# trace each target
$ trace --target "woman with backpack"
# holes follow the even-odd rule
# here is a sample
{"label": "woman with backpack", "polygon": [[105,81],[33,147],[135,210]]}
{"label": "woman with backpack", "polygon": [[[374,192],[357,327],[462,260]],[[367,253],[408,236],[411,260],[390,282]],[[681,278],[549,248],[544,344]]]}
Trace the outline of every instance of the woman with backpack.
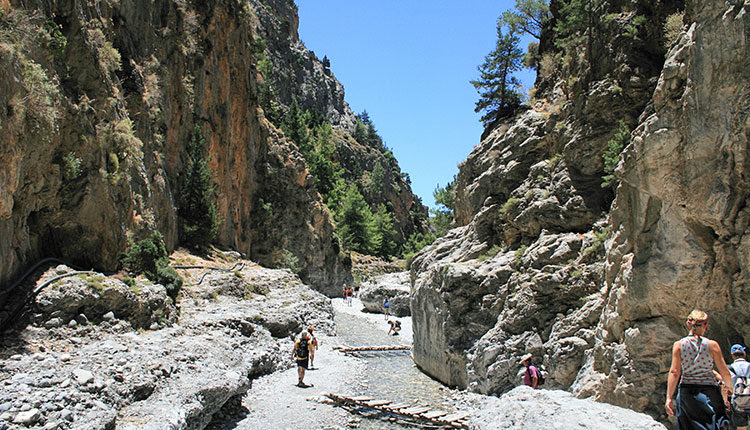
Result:
{"label": "woman with backpack", "polygon": [[528,353],[523,356],[520,361],[521,365],[525,366],[525,370],[523,373],[523,384],[529,386],[535,389],[539,388],[540,377],[540,373],[536,366],[532,365],[531,362],[532,354]]}
{"label": "woman with backpack", "polygon": [[731,386],[734,391],[734,395],[732,399],[732,419],[733,425],[736,430],[748,430],[748,415],[750,415],[750,364],[746,360],[746,348],[739,344],[733,344],[730,350],[733,359],[733,363],[728,366],[732,375]]}
{"label": "woman with backpack", "polygon": [[297,386],[305,388],[314,386],[311,384],[305,384],[304,381],[305,372],[308,367],[308,362],[309,358],[314,357],[314,350],[313,344],[307,331],[303,330],[299,338],[295,341],[292,353],[292,359],[296,361],[298,372],[298,382]]}
{"label": "woman with backpack", "polygon": [[[728,421],[725,403],[713,372],[715,365],[724,382],[732,380],[729,371],[717,342],[704,337],[708,324],[708,314],[699,310],[694,310],[688,317],[686,323],[689,332],[687,336],[675,342],[672,349],[672,360],[668,378],[665,408],[668,415],[677,415],[677,429],[721,429]],[[732,388],[722,384],[728,395],[732,394]],[[675,391],[677,395],[676,404],[674,399]]]}

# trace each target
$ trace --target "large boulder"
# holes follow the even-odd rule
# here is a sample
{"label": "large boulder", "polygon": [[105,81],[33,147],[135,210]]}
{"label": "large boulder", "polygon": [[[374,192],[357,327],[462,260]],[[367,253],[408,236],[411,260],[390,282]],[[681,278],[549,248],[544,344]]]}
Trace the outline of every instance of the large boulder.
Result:
{"label": "large boulder", "polygon": [[[163,325],[170,324],[177,320],[177,310],[163,286],[158,284],[154,284],[143,278],[134,281],[131,287],[119,279],[94,273],[90,273],[61,278],[42,289],[35,298],[34,303],[38,312],[37,317],[51,325],[67,324],[72,320],[78,320],[83,318],[87,321],[101,322],[108,313],[114,318],[127,321],[135,328],[149,328],[152,324]],[[74,271],[62,265],[47,271],[45,280]]]}
{"label": "large boulder", "polygon": [[363,283],[360,290],[360,298],[363,306],[366,311],[376,313],[383,313],[383,302],[385,298],[389,298],[389,309],[391,314],[398,317],[402,317],[411,315],[410,306],[410,283],[409,272],[401,272],[391,274],[381,275]]}
{"label": "large boulder", "polygon": [[521,386],[499,397],[478,397],[468,402],[472,413],[472,427],[478,429],[514,429],[537,430],[558,429],[562,430],[575,428],[580,429],[647,430],[666,430],[666,427],[645,414],[619,407],[596,402],[590,399],[577,399],[570,393],[559,390],[535,390],[525,386]]}

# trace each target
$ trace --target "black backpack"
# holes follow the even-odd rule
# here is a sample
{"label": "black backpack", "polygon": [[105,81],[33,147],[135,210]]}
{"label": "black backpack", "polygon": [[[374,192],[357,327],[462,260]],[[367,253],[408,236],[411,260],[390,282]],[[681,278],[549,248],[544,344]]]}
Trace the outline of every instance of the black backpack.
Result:
{"label": "black backpack", "polygon": [[304,359],[308,358],[309,352],[308,344],[308,340],[306,339],[300,339],[296,350],[296,355],[298,359]]}
{"label": "black backpack", "polygon": [[[537,382],[537,386],[541,386],[544,385],[545,381],[545,376],[543,375],[547,372],[545,372],[538,367],[535,366],[538,379]],[[527,372],[529,373],[529,377],[531,380],[530,368],[527,368]]]}

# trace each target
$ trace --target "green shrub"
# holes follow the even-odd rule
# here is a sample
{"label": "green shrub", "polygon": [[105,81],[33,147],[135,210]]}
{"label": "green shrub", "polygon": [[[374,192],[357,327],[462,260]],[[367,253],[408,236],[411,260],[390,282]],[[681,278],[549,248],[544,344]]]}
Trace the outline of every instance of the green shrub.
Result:
{"label": "green shrub", "polygon": [[607,143],[608,147],[603,155],[604,167],[604,172],[603,181],[601,185],[602,188],[610,187],[614,189],[618,186],[619,181],[614,174],[620,159],[620,154],[624,148],[629,143],[630,137],[630,131],[624,121],[620,120],[619,123],[618,128],[613,137]]}
{"label": "green shrub", "polygon": [[520,199],[516,198],[509,198],[503,205],[500,210],[500,215],[505,215],[509,211],[517,206],[520,201]]}
{"label": "green shrub", "polygon": [[501,251],[501,247],[498,245],[494,245],[481,255],[479,256],[477,260],[481,262],[491,258],[495,256]]}
{"label": "green shrub", "polygon": [[664,36],[664,48],[667,49],[674,43],[676,42],[680,34],[682,29],[684,16],[684,12],[675,12],[667,17],[665,22],[663,26]]}
{"label": "green shrub", "polygon": [[63,162],[62,169],[63,181],[71,181],[77,179],[81,174],[81,166],[82,160],[76,156],[75,152],[71,152],[62,157]]}
{"label": "green shrub", "polygon": [[284,249],[274,258],[275,262],[274,266],[277,268],[288,268],[297,275],[301,270],[299,260],[291,251]]}
{"label": "green shrub", "polygon": [[520,247],[514,252],[514,259],[513,266],[518,269],[521,265],[521,260],[528,247],[527,245],[524,245]]}
{"label": "green shrub", "polygon": [[161,233],[156,231],[149,237],[132,244],[129,251],[123,256],[121,260],[124,265],[133,272],[137,274],[143,274],[149,279],[154,282],[162,285],[166,288],[168,296],[175,302],[182,285],[183,281],[174,268],[170,267],[167,253]]}

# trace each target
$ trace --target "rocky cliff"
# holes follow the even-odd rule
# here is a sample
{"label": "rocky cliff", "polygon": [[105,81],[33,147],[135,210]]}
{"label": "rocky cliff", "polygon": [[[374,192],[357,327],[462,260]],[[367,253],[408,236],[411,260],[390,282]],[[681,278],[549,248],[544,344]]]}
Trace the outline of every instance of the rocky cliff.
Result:
{"label": "rocky cliff", "polygon": [[[0,21],[0,140],[0,284],[6,284],[25,268],[42,257],[55,256],[81,266],[112,272],[118,268],[120,256],[130,242],[158,229],[170,250],[180,243],[176,203],[184,184],[185,147],[196,125],[206,142],[219,221],[217,245],[241,251],[262,264],[273,266],[295,264],[304,280],[327,294],[338,294],[338,285],[351,279],[351,263],[333,234],[334,224],[299,151],[269,119],[260,102],[265,83],[258,64],[264,56],[273,57],[277,72],[289,75],[275,94],[281,107],[295,96],[308,108],[324,113],[328,121],[345,131],[354,128],[355,118],[345,101],[343,87],[298,40],[296,7],[291,0],[241,2],[234,0],[195,4],[176,1],[133,1],[76,2],[1,2]],[[401,194],[388,194],[402,239],[421,224],[408,215],[422,206],[406,184]],[[353,139],[341,139],[342,152]]]}
{"label": "rocky cliff", "polygon": [[272,98],[265,107],[271,119],[278,123],[295,100],[301,109],[324,118],[332,125],[335,131],[332,136],[335,147],[334,160],[343,167],[345,180],[350,183],[364,184],[360,191],[373,210],[377,210],[379,204],[383,204],[392,215],[396,235],[393,239],[397,245],[402,246],[414,232],[427,232],[428,209],[411,190],[409,176],[402,172],[395,157],[379,138],[359,141],[353,136],[358,119],[344,99],[345,93],[343,85],[337,80],[327,57],[321,59],[304,45],[298,33],[299,20],[296,6],[292,0],[254,0],[249,2],[258,17],[258,25],[254,30],[257,39],[263,41],[265,58],[263,74],[259,77],[267,87]]}
{"label": "rocky cliff", "polygon": [[[730,2],[659,2],[598,2],[597,21],[588,34],[599,35],[580,47],[581,60],[564,60],[551,69],[540,66],[536,97],[530,109],[487,130],[482,141],[461,165],[456,183],[456,229],[417,256],[412,266],[412,313],[414,321],[414,359],[420,367],[445,383],[495,395],[514,387],[519,357],[528,351],[550,370],[550,385],[660,416],[669,361],[669,345],[682,335],[681,322],[692,307],[704,308],[716,319],[711,334],[726,349],[731,342],[750,341],[745,314],[746,229],[744,168],[747,149],[748,27],[747,5]],[[635,131],[616,172],[622,183],[616,190],[602,186],[604,173],[603,157],[620,126]],[[667,16],[684,9],[684,32],[665,58],[663,27]],[[552,27],[560,17],[560,2],[551,1]],[[554,54],[550,39],[539,43]]]}

